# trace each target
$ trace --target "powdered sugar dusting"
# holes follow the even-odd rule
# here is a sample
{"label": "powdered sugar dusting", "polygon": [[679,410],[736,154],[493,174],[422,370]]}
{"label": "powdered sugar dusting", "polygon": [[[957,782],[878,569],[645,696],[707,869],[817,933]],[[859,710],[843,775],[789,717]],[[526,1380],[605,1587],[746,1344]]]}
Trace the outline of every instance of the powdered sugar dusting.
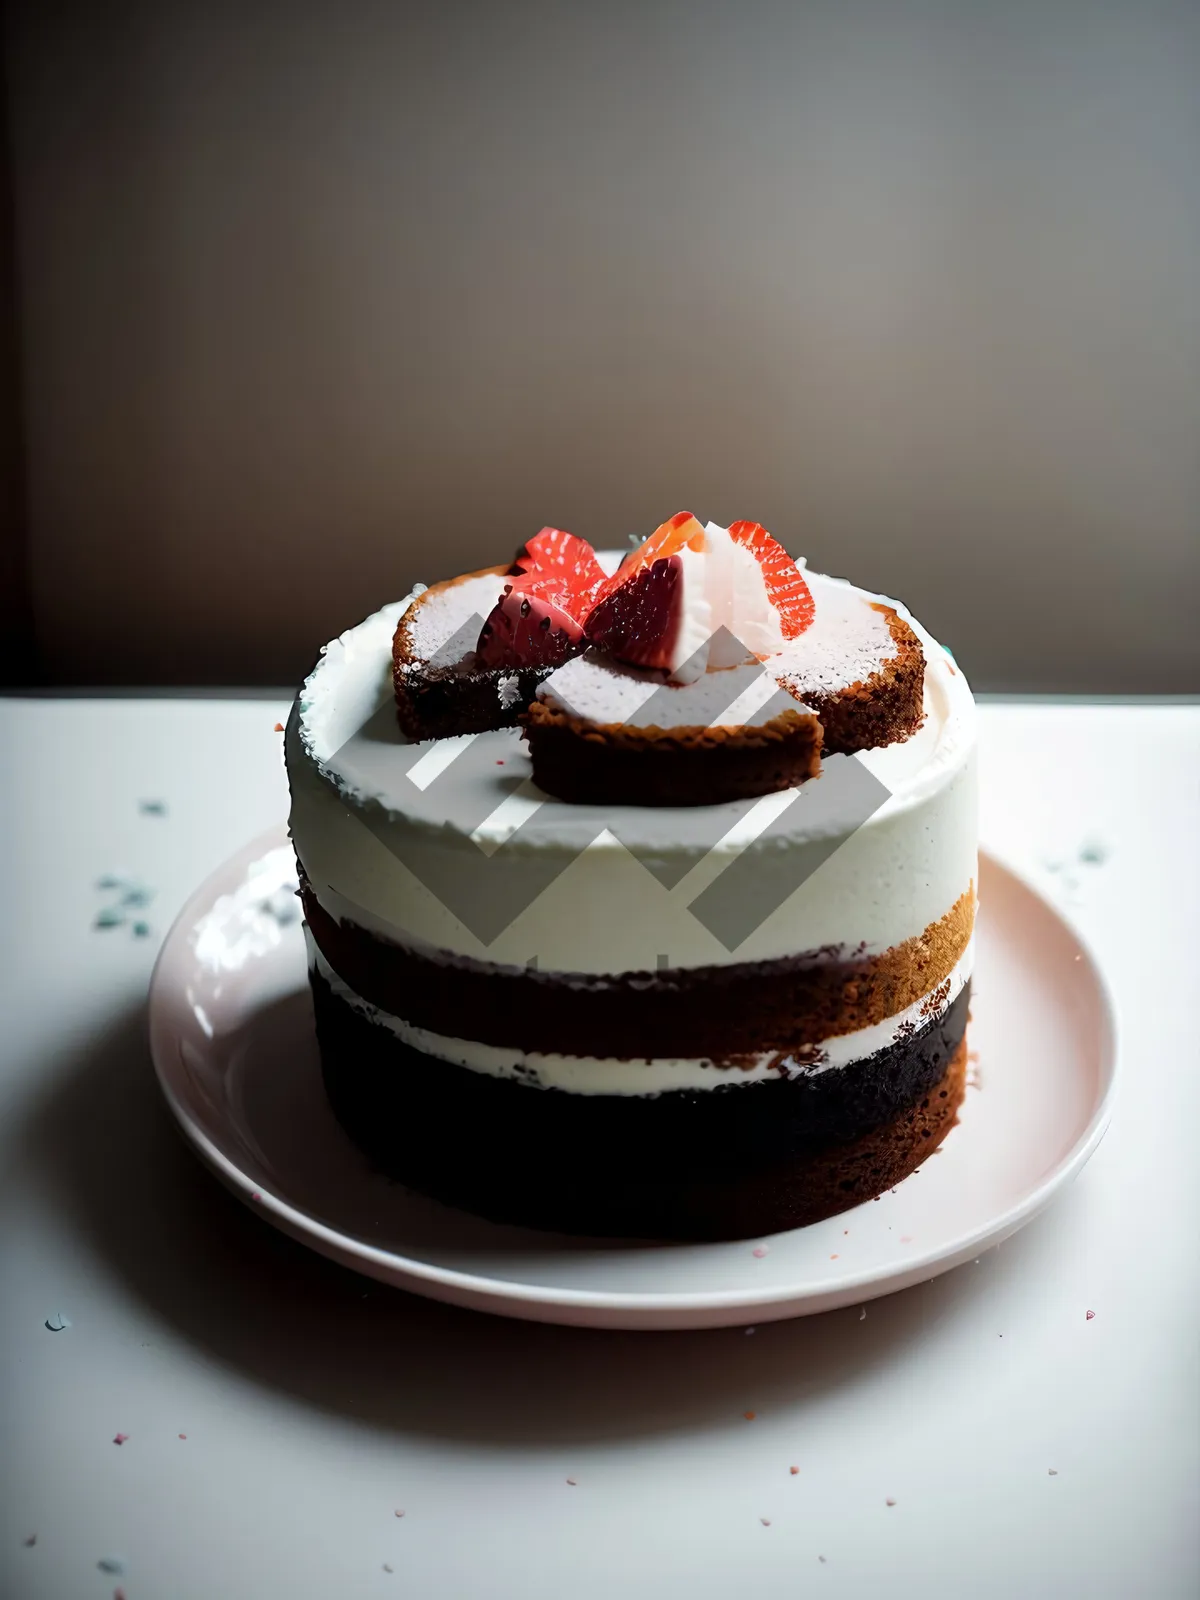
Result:
{"label": "powdered sugar dusting", "polygon": [[409,623],[409,636],[414,654],[427,661],[460,630],[478,616],[480,627],[499,599],[507,578],[502,574],[480,574],[432,591],[413,610]]}
{"label": "powdered sugar dusting", "polygon": [[[708,673],[685,685],[665,684],[663,672],[624,665],[594,649],[558,667],[540,687],[539,696],[568,713],[602,723],[623,723],[635,726],[703,727],[758,724],[779,715],[777,685],[757,662]],[[664,695],[671,696],[664,716]]]}
{"label": "powdered sugar dusting", "polygon": [[799,697],[836,693],[869,677],[898,652],[884,615],[871,606],[876,598],[841,580],[806,572],[816,607],[812,626],[790,643],[770,663],[780,681]]}
{"label": "powdered sugar dusting", "polygon": [[[777,681],[803,706],[807,696],[835,693],[874,674],[897,651],[884,615],[872,608],[875,597],[840,580],[805,572],[815,600],[815,620],[805,632],[765,661],[708,673],[686,685],[665,684],[662,672],[620,664],[596,649],[570,660],[549,676],[539,690],[539,696],[573,714],[598,722],[681,727],[724,725],[755,725],[779,714],[779,705],[771,703],[770,682]],[[757,681],[763,682],[762,706],[755,710],[738,698]],[[663,717],[663,689],[671,696],[669,717]]]}

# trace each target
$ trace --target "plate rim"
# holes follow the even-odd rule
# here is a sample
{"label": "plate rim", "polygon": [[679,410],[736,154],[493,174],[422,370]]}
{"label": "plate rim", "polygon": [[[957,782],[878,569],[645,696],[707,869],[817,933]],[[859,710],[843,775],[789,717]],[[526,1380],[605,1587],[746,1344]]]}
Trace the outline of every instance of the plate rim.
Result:
{"label": "plate rim", "polygon": [[402,1279],[412,1290],[476,1306],[485,1303],[497,1310],[537,1307],[644,1315],[739,1310],[752,1314],[812,1305],[814,1311],[874,1298],[946,1271],[1008,1237],[1042,1211],[1058,1190],[1074,1178],[1094,1153],[1110,1124],[1120,1076],[1117,1013],[1110,986],[1089,941],[1070,918],[1017,868],[981,845],[979,859],[1035,900],[1072,939],[1099,998],[1101,1092],[1088,1123],[1051,1171],[1019,1200],[966,1235],[906,1260],[902,1269],[881,1265],[849,1281],[844,1277],[806,1281],[804,1287],[663,1292],[603,1290],[524,1284],[430,1263],[358,1240],[254,1183],[201,1126],[177,1094],[170,1079],[173,1031],[164,1020],[167,961],[217,893],[217,884],[237,861],[249,862],[291,841],[285,824],[281,823],[252,839],[210,871],[191,894],[171,924],[154,963],[148,995],[148,1030],[151,1056],[159,1088],[186,1139],[232,1193],[290,1235],[331,1258],[386,1269],[387,1281]]}

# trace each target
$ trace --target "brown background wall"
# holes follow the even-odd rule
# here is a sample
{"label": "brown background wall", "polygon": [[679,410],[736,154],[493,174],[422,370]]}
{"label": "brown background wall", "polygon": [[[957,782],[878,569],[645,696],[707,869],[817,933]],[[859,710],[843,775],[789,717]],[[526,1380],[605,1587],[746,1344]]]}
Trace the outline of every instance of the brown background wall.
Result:
{"label": "brown background wall", "polygon": [[904,597],[955,649],[980,687],[1155,690],[1200,689],[1195,642],[1200,481],[1200,7],[1149,0],[1023,3],[597,4],[39,3],[11,7],[9,54],[32,592],[45,662],[57,682],[290,682],[321,641],[409,584],[497,558],[546,520],[615,543],[677,509],[761,520],[813,564]]}

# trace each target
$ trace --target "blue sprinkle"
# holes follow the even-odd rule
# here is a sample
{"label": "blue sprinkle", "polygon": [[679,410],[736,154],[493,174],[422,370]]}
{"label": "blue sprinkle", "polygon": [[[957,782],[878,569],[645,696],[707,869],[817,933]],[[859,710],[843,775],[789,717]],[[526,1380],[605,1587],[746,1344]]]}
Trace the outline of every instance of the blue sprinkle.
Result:
{"label": "blue sprinkle", "polygon": [[71,1326],[70,1320],[61,1312],[54,1312],[45,1321],[44,1326],[50,1331],[54,1332],[63,1331]]}
{"label": "blue sprinkle", "polygon": [[107,929],[122,925],[125,920],[124,914],[118,908],[103,908],[96,916],[93,926],[99,929]]}
{"label": "blue sprinkle", "polygon": [[109,873],[96,880],[95,886],[97,890],[106,891],[116,890],[125,888],[130,881],[126,875],[118,873]]}
{"label": "blue sprinkle", "polygon": [[99,1559],[96,1564],[98,1569],[108,1574],[119,1575],[123,1574],[125,1570],[125,1561],[117,1556],[107,1556]]}
{"label": "blue sprinkle", "polygon": [[950,658],[950,660],[956,664],[956,659],[949,647],[943,644],[941,647],[946,655]]}
{"label": "blue sprinkle", "polygon": [[129,886],[122,895],[120,903],[122,906],[138,908],[146,906],[154,898],[154,890],[143,886]]}
{"label": "blue sprinkle", "polygon": [[167,815],[167,803],[162,799],[139,800],[138,806],[139,812],[144,815],[163,816]]}
{"label": "blue sprinkle", "polygon": [[141,939],[150,937],[152,932],[151,925],[145,921],[140,920],[133,923],[132,930],[134,937]]}

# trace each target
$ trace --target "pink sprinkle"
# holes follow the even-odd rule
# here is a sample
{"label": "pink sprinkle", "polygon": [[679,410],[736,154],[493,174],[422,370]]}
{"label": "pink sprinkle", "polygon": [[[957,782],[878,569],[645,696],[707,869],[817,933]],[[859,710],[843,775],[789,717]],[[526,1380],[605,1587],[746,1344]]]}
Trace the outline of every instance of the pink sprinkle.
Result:
{"label": "pink sprinkle", "polygon": [[904,1243],[908,1243],[912,1242],[912,1236],[900,1236],[900,1242]]}
{"label": "pink sprinkle", "polygon": [[1096,1314],[1093,1310],[1089,1309],[1086,1313],[1086,1320],[1093,1320]]}
{"label": "pink sprinkle", "polygon": [[577,1481],[573,1478],[568,1477],[565,1482],[570,1486],[577,1486]]}
{"label": "pink sprinkle", "polygon": [[402,1509],[396,1509],[394,1513],[396,1518],[403,1518],[405,1515],[405,1511]]}
{"label": "pink sprinkle", "polygon": [[129,1437],[126,1433],[118,1432],[115,1436],[112,1442],[119,1446],[126,1442]]}
{"label": "pink sprinkle", "polygon": [[251,1199],[256,1202],[261,1200],[261,1195],[259,1191],[253,1191],[251,1195]]}
{"label": "pink sprinkle", "polygon": [[761,1259],[766,1256],[768,1252],[768,1247],[760,1245],[760,1246],[754,1248],[752,1252],[753,1257]]}
{"label": "pink sprinkle", "polygon": [[830,1254],[830,1261],[839,1259],[838,1253]]}
{"label": "pink sprinkle", "polygon": [[798,1475],[800,1468],[794,1465],[789,1468],[790,1475]]}
{"label": "pink sprinkle", "polygon": [[495,764],[500,765],[505,765],[504,761],[501,759],[497,759]]}
{"label": "pink sprinkle", "polygon": [[771,1524],[768,1518],[763,1517],[759,1519],[761,1523],[764,1527],[769,1527]]}
{"label": "pink sprinkle", "polygon": [[179,1433],[177,1437],[181,1440],[186,1440],[187,1438],[186,1433]]}
{"label": "pink sprinkle", "polygon": [[894,1507],[896,1503],[895,1499],[891,1498],[887,1498],[885,1503],[889,1507]]}

